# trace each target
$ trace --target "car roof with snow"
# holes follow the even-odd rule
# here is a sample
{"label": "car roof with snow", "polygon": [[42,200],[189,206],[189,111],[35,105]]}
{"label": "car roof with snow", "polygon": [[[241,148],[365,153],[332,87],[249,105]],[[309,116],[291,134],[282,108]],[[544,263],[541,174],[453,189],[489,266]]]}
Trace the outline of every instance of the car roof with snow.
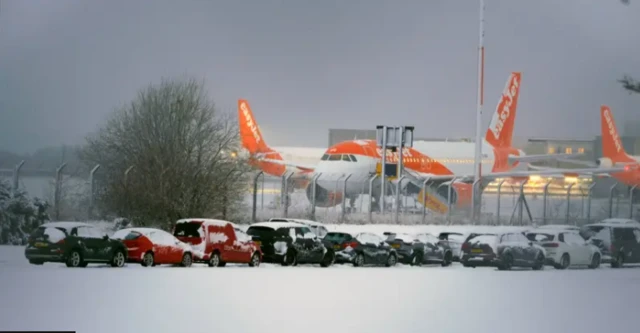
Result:
{"label": "car roof with snow", "polygon": [[636,228],[640,227],[640,223],[630,223],[610,222],[597,222],[599,223],[594,223],[585,225],[584,227],[599,227],[618,228]]}
{"label": "car roof with snow", "polygon": [[[384,235],[387,236],[387,240],[400,240],[406,243],[412,243],[416,240],[417,236],[418,235],[414,235],[407,233],[401,233],[385,232]],[[431,235],[434,237],[436,236]]]}
{"label": "car roof with snow", "polygon": [[302,219],[281,218],[272,218],[268,220],[270,221],[268,222],[293,222],[297,223],[304,224],[316,227],[324,226],[324,224],[319,222],[310,220]]}
{"label": "car roof with snow", "polygon": [[50,222],[48,223],[42,224],[41,227],[46,227],[44,228],[50,227],[55,228],[72,229],[78,227],[95,227],[92,225],[87,223],[77,222]]}
{"label": "car roof with snow", "polygon": [[553,224],[549,224],[551,225],[541,225],[536,228],[530,229],[529,231],[539,230],[542,229],[567,230],[579,230],[579,227],[571,225]]}
{"label": "car roof with snow", "polygon": [[266,221],[268,222],[261,222],[255,223],[250,225],[250,227],[267,227],[275,230],[280,228],[295,227],[306,227],[308,226],[300,223],[292,222],[272,222]]}
{"label": "car roof with snow", "polygon": [[146,236],[147,236],[152,232],[156,232],[161,231],[159,232],[167,233],[163,230],[154,228],[136,227],[133,227],[135,228],[128,228],[117,230],[112,237],[117,237],[117,235],[122,235],[126,236],[126,234],[133,232],[137,232]]}
{"label": "car roof with snow", "polygon": [[207,225],[212,225],[216,226],[223,227],[227,224],[231,224],[234,228],[238,227],[232,222],[224,220],[213,219],[201,218],[187,218],[185,219],[181,219],[177,221],[176,220],[176,224],[184,223],[197,222],[202,222],[202,224]]}
{"label": "car roof with snow", "polygon": [[608,218],[596,223],[597,224],[614,224],[618,225],[621,224],[636,225],[640,225],[640,222],[631,219],[621,218]]}
{"label": "car roof with snow", "polygon": [[526,233],[529,234],[543,234],[552,235],[556,236],[562,233],[579,233],[579,230],[574,229],[552,228],[535,228],[537,229],[532,229],[527,231]]}

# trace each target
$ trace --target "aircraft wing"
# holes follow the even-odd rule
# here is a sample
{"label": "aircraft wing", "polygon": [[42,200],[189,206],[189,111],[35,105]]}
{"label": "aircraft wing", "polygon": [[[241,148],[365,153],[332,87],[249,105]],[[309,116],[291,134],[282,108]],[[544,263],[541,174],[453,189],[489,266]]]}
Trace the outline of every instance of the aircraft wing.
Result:
{"label": "aircraft wing", "polygon": [[575,154],[545,154],[535,155],[513,156],[509,156],[508,160],[512,164],[516,162],[530,163],[539,161],[558,160],[575,158],[579,157],[583,155],[582,153],[577,153]]}
{"label": "aircraft wing", "polygon": [[315,166],[306,165],[294,163],[287,162],[282,160],[271,159],[267,158],[259,158],[258,160],[262,162],[266,162],[276,164],[282,165],[299,169],[300,171],[307,172],[312,172],[315,170]]}
{"label": "aircraft wing", "polygon": [[[608,168],[590,168],[564,169],[552,168],[541,170],[517,171],[499,172],[487,173],[482,175],[482,178],[486,179],[507,178],[523,178],[533,176],[552,176],[561,177],[581,175],[602,176],[609,176],[609,174],[629,170],[624,166],[616,166]],[[473,175],[432,175],[421,173],[420,176],[423,180],[449,180],[454,179],[465,182],[473,181],[474,177]]]}

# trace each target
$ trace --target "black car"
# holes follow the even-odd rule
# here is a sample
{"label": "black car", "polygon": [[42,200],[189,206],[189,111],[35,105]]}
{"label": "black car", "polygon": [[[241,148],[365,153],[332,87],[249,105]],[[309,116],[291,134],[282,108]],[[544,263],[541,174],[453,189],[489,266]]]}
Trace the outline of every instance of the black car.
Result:
{"label": "black car", "polygon": [[633,264],[640,263],[640,227],[634,223],[628,224],[617,223],[605,221],[606,222],[586,225],[580,231],[581,236],[599,248],[602,255],[602,261],[610,263],[611,267],[616,268],[621,267],[626,263],[631,263]]}
{"label": "black car", "polygon": [[397,251],[399,262],[404,264],[417,265],[439,263],[443,266],[449,266],[452,261],[452,253],[451,249],[442,245],[435,236],[428,234],[421,234],[413,235],[402,233],[397,233],[384,232],[387,237],[386,241],[391,247]]}
{"label": "black car", "polygon": [[127,257],[127,249],[121,241],[112,239],[103,231],[89,224],[74,222],[55,222],[44,224],[36,229],[30,236],[24,254],[31,264],[40,265],[46,262],[57,262],[64,263],[69,267],[85,267],[90,263],[107,263],[114,267],[124,267]]}
{"label": "black car", "polygon": [[331,248],[335,251],[337,263],[352,263],[355,267],[368,266],[383,266],[390,267],[396,265],[398,258],[397,252],[381,237],[372,233],[362,233],[354,234],[343,232],[330,232],[322,239],[326,246]]}
{"label": "black car", "polygon": [[335,251],[331,248],[327,248],[323,243],[309,227],[300,223],[288,222],[259,222],[251,225],[247,230],[247,234],[260,246],[263,253],[263,262],[272,263],[280,263],[285,266],[294,266],[298,264],[319,264],[323,267],[329,267],[335,262]]}
{"label": "black car", "polygon": [[501,270],[508,270],[514,267],[530,267],[535,270],[539,270],[543,269],[545,261],[545,251],[541,246],[537,245],[530,241],[522,233],[517,232],[513,233],[508,233],[479,235],[469,239],[463,244],[461,262],[465,267],[488,266],[494,266]]}

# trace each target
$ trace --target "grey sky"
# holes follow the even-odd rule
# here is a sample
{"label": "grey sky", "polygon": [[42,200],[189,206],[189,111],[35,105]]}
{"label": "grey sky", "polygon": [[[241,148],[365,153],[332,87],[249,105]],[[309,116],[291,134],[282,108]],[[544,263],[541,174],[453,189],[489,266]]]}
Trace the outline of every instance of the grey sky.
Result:
{"label": "grey sky", "polygon": [[[140,88],[165,76],[193,75],[207,81],[209,91],[220,107],[234,112],[237,98],[248,98],[269,145],[326,146],[328,128],[370,128],[382,123],[416,125],[418,136],[441,137],[474,136],[475,125],[478,1],[425,0],[415,1],[350,0],[176,1],[65,1],[0,0],[0,149],[28,152],[45,145],[80,142],[85,134],[97,127],[109,111],[131,99]],[[599,133],[599,104],[610,104],[618,121],[636,116],[640,98],[624,92],[615,80],[627,73],[640,77],[640,38],[637,32],[640,5],[623,6],[616,0],[486,0],[486,72],[484,125],[488,122],[510,71],[523,71],[516,136],[590,136]]]}

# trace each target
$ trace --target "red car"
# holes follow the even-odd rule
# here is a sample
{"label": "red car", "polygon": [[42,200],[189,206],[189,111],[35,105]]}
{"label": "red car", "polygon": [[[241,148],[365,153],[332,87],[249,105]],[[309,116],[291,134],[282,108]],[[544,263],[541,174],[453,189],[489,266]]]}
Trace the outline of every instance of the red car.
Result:
{"label": "red car", "polygon": [[222,220],[193,218],[178,220],[174,226],[173,235],[182,241],[191,245],[194,255],[194,262],[206,262],[211,267],[222,267],[229,263],[246,263],[253,267],[259,266],[262,260],[262,253],[260,247],[243,231],[231,222]]}
{"label": "red car", "polygon": [[159,229],[147,228],[128,228],[117,231],[111,238],[122,240],[128,251],[128,262],[140,263],[145,267],[163,264],[174,264],[186,267],[192,266],[193,258],[193,251],[189,245],[179,240],[169,233]]}

